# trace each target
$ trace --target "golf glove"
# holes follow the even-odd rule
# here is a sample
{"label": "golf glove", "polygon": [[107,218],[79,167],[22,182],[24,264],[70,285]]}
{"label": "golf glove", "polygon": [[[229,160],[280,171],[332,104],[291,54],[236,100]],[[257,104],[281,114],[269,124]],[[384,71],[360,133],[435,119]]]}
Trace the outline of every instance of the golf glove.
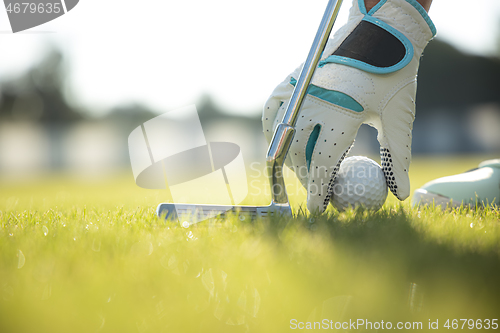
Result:
{"label": "golf glove", "polygon": [[[363,0],[354,0],[347,24],[338,30],[327,44],[302,106],[296,126],[296,132],[285,163],[293,170],[307,191],[307,206],[309,210],[323,212],[327,207],[332,194],[334,181],[340,165],[353,143],[360,125],[365,123],[377,128],[383,170],[389,188],[400,201],[409,197],[410,189],[408,173],[411,156],[411,132],[415,115],[415,102],[418,66],[423,50],[436,33],[435,27],[425,11],[415,0],[382,0],[367,13]],[[276,88],[264,106],[262,122],[266,138],[270,143],[275,128],[281,122],[302,67],[301,65]]]}

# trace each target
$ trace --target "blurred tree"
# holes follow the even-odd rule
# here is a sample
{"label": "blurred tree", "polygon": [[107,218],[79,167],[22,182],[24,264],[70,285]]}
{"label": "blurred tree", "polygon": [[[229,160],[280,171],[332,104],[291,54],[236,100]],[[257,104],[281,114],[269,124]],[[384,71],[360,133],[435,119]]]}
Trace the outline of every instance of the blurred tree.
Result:
{"label": "blurred tree", "polygon": [[[417,109],[416,120],[414,124],[412,149],[414,153],[439,153],[491,152],[492,146],[488,147],[478,139],[486,129],[471,124],[481,122],[485,115],[477,112],[485,105],[489,105],[488,112],[499,113],[500,97],[500,57],[487,57],[472,55],[461,52],[443,41],[436,39],[429,44],[422,59],[418,78]],[[497,119],[500,115],[489,114],[490,119]],[[492,123],[491,131],[496,125]],[[487,136],[495,135],[489,132]]]}
{"label": "blurred tree", "polygon": [[202,95],[196,104],[201,123],[204,124],[208,124],[224,120],[235,120],[240,122],[246,126],[250,127],[259,131],[262,131],[262,127],[260,115],[260,109],[259,112],[252,113],[252,116],[244,115],[239,115],[234,113],[230,113],[224,110],[214,102],[212,98],[208,95]]}
{"label": "blurred tree", "polygon": [[117,125],[120,129],[122,131],[128,135],[131,131],[145,122],[159,115],[158,113],[145,106],[146,105],[132,103],[115,107],[107,114],[102,119]]}
{"label": "blurred tree", "polygon": [[7,120],[19,120],[36,122],[42,124],[62,124],[71,123],[82,119],[82,115],[70,105],[64,95],[64,88],[67,72],[65,67],[63,54],[57,48],[51,48],[43,58],[26,72],[8,81],[0,82],[0,119]]}
{"label": "blurred tree", "polygon": [[430,42],[425,51],[419,71],[417,101],[417,112],[421,114],[440,108],[454,109],[458,112],[465,111],[465,108],[475,105],[489,103],[500,103],[500,58],[492,57],[491,58],[465,54],[450,45],[437,39]]}
{"label": "blurred tree", "polygon": [[497,24],[496,37],[496,54],[500,59],[500,19],[499,19]]}

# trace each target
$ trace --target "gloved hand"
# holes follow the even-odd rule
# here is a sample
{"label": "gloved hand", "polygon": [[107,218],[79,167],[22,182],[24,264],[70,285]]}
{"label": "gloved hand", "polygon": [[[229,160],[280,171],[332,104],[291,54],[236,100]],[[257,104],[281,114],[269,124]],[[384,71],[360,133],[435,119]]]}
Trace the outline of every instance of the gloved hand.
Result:
{"label": "gloved hand", "polygon": [[[418,65],[424,48],[436,32],[434,25],[423,8],[414,0],[383,0],[367,13],[363,0],[354,0],[350,13],[348,23],[337,31],[327,44],[301,109],[296,126],[296,133],[285,163],[294,171],[307,191],[307,206],[309,210],[323,212],[327,207],[333,191],[333,183],[340,164],[348,152],[362,123],[369,124],[377,129],[383,168],[387,183],[392,192],[398,199],[403,200],[409,196],[410,188],[408,173],[411,156],[411,134],[415,113],[415,101]],[[266,138],[270,143],[275,127],[281,122],[302,66],[300,66],[276,88],[264,106],[262,121]]]}

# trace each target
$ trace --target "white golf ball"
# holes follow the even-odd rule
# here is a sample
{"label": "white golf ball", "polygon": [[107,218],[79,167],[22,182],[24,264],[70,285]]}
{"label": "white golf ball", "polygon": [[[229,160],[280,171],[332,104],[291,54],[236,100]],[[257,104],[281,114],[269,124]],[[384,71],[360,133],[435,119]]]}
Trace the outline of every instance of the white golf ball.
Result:
{"label": "white golf ball", "polygon": [[376,211],[382,207],[387,197],[388,189],[383,171],[379,164],[369,158],[361,156],[347,157],[341,164],[340,168],[334,183],[333,192],[330,203],[341,212],[349,207],[363,206],[368,209]]}

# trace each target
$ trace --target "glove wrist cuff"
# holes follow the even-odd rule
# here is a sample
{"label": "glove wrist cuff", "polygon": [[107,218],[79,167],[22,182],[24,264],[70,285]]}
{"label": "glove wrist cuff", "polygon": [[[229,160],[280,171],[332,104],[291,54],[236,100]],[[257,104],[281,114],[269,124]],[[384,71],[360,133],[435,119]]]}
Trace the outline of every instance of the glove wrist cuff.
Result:
{"label": "glove wrist cuff", "polygon": [[348,24],[338,32],[327,49],[327,57],[322,60],[318,66],[322,67],[328,63],[342,64],[376,74],[386,74],[395,72],[407,66],[414,57],[419,58],[428,42],[435,34],[435,27],[422,6],[414,0],[382,0],[367,13],[363,0],[354,0]]}
{"label": "glove wrist cuff", "polygon": [[367,13],[364,11],[364,0],[358,0],[360,11],[364,14],[383,21],[403,34],[411,41],[415,48],[415,52],[419,56],[429,41],[436,35],[437,31],[435,26],[425,10],[416,0],[382,0]]}

